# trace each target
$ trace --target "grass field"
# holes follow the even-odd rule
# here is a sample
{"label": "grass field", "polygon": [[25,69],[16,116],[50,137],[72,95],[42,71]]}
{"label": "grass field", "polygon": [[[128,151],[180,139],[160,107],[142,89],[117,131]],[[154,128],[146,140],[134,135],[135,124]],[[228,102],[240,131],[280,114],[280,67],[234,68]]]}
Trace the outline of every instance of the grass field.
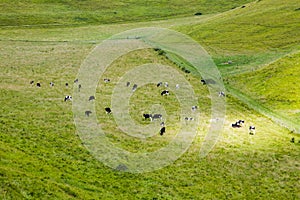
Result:
{"label": "grass field", "polygon": [[[299,125],[299,32],[300,6],[297,0],[289,0],[283,3],[278,0],[263,0],[245,4],[251,1],[204,1],[201,5],[196,1],[175,1],[172,8],[168,2],[158,3],[154,0],[147,4],[142,1],[127,1],[111,3],[87,0],[74,3],[76,1],[1,1],[0,28],[0,104],[0,199],[300,199],[300,153],[300,136],[272,120],[270,116],[259,113],[260,106],[277,113],[285,119]],[[110,104],[110,96],[119,79],[127,72],[135,66],[147,63],[158,63],[171,66],[187,79],[194,89],[199,101],[200,122],[195,139],[188,151],[171,165],[156,171],[138,174],[128,173],[112,169],[95,159],[85,147],[76,132],[72,110],[72,102],[63,102],[64,95],[73,95],[73,82],[84,59],[98,43],[112,35],[129,29],[148,26],[171,28],[189,35],[197,41],[210,53],[221,72],[226,85],[236,93],[226,95],[226,118],[223,131],[214,149],[205,157],[200,159],[199,152],[210,125],[211,103],[207,87],[201,84],[199,75],[183,72],[177,64],[183,62],[179,57],[160,55],[152,49],[134,51],[121,57],[111,64],[103,76],[111,78],[111,83],[105,85],[101,80],[97,86],[95,106],[98,121],[103,127],[109,140],[120,147],[135,152],[152,152],[165,146],[177,132],[178,103],[172,94],[167,98],[155,98],[160,91],[155,85],[147,85],[137,90],[130,100],[130,113],[135,122],[142,124],[150,124],[141,118],[142,112],[150,110],[148,103],[161,103],[169,115],[174,116],[168,119],[167,132],[164,137],[155,136],[146,141],[128,136],[119,130],[112,116],[106,115],[102,108]],[[245,119],[245,126],[239,129],[232,129],[230,124],[239,119]],[[256,135],[248,135],[248,125],[256,125]],[[29,84],[31,80],[42,83],[41,89]],[[202,12],[203,16],[193,16],[195,12]],[[296,143],[289,142],[292,137],[296,138]],[[236,98],[240,94],[250,98]],[[51,81],[55,83],[54,87],[48,86]],[[233,64],[226,64],[230,59]]]}

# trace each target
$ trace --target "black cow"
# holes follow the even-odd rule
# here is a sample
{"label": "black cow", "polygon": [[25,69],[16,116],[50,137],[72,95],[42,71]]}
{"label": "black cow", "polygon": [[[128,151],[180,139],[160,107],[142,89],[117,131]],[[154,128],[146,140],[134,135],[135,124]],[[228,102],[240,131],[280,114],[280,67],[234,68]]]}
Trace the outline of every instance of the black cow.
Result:
{"label": "black cow", "polygon": [[241,128],[241,127],[240,123],[237,122],[231,125],[233,126],[231,127],[236,128]]}
{"label": "black cow", "polygon": [[72,101],[72,96],[68,96],[70,95],[66,96],[65,96],[64,100],[65,102],[69,100],[70,101]]}
{"label": "black cow", "polygon": [[158,87],[162,86],[162,82],[158,82],[160,83],[157,83],[157,87]]}
{"label": "black cow", "polygon": [[169,95],[170,94],[168,90],[165,90],[161,92],[161,96]]}
{"label": "black cow", "polygon": [[143,114],[144,118],[147,119],[151,119],[152,115],[150,114]]}
{"label": "black cow", "polygon": [[293,136],[293,139],[292,137],[290,142],[294,143],[295,142],[295,138]]}
{"label": "black cow", "polygon": [[166,128],[164,127],[163,126],[160,130],[160,135],[163,136],[163,135],[166,131]]}
{"label": "black cow", "polygon": [[201,79],[201,82],[204,86],[206,83],[207,82],[203,79]]}
{"label": "black cow", "polygon": [[33,84],[34,83],[33,79],[31,82],[30,80],[30,84]]}
{"label": "black cow", "polygon": [[130,82],[127,82],[126,85],[128,88],[130,86]]}
{"label": "black cow", "polygon": [[108,107],[106,107],[105,110],[107,114],[110,114],[112,112],[110,108]]}
{"label": "black cow", "polygon": [[137,87],[137,84],[134,84],[132,90],[133,92],[136,91]]}
{"label": "black cow", "polygon": [[82,87],[80,83],[78,86],[78,91],[80,92],[81,87]]}
{"label": "black cow", "polygon": [[65,83],[65,85],[67,88],[69,84],[67,83]]}
{"label": "black cow", "polygon": [[88,118],[89,116],[92,112],[93,111],[87,110],[86,112],[85,110],[85,114]]}
{"label": "black cow", "polygon": [[89,101],[94,100],[95,100],[95,97],[94,96],[90,96],[89,99]]}
{"label": "black cow", "polygon": [[41,87],[41,83],[40,85],[39,81],[36,85],[37,87]]}
{"label": "black cow", "polygon": [[254,135],[255,133],[255,126],[249,126],[249,133],[250,135]]}

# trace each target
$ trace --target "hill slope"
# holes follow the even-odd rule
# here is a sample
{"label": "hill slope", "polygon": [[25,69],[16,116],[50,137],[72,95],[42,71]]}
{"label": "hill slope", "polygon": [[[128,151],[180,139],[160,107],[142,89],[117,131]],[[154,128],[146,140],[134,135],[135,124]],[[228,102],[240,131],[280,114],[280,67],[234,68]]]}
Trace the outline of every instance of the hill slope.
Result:
{"label": "hill slope", "polygon": [[[200,22],[198,25],[182,26],[176,29],[191,36],[207,49],[214,57],[214,59],[224,76],[241,73],[255,69],[261,65],[272,61],[279,58],[287,53],[299,49],[300,39],[299,35],[300,33],[300,2],[296,0],[290,0],[283,2],[280,0],[263,0],[253,2],[228,12],[223,13],[212,18],[206,21]],[[228,60],[232,61],[232,64],[225,64]]]}
{"label": "hill slope", "polygon": [[191,16],[198,12],[205,14],[223,12],[230,9],[251,1],[252,0],[230,0],[226,1],[218,0],[213,1],[205,0],[179,1],[181,0],[165,1],[148,1],[146,2],[142,0],[110,1],[98,1],[94,0],[74,1],[33,0],[21,1],[15,0],[9,1],[0,1],[0,26],[45,25],[67,25],[90,24],[104,24],[145,21],[186,16]]}

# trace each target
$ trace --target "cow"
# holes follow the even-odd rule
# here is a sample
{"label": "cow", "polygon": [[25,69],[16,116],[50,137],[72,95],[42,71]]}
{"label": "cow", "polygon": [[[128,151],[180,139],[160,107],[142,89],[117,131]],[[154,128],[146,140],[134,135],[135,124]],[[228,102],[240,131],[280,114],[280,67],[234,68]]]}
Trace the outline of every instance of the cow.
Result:
{"label": "cow", "polygon": [[167,90],[165,90],[161,92],[161,96],[169,95],[169,91]]}
{"label": "cow", "polygon": [[196,111],[198,108],[198,106],[192,106],[192,111]]}
{"label": "cow", "polygon": [[245,121],[243,120],[238,120],[237,123],[241,125],[244,124]]}
{"label": "cow", "polygon": [[53,87],[54,85],[54,83],[52,82],[50,82],[50,87]]}
{"label": "cow", "polygon": [[152,115],[150,114],[143,114],[143,117],[146,119],[144,120],[148,119],[151,119]]}
{"label": "cow", "polygon": [[295,138],[293,138],[295,137],[291,138],[290,142],[293,143],[295,142]]}
{"label": "cow", "polygon": [[90,96],[89,99],[89,101],[94,100],[95,100],[95,97],[94,96]]}
{"label": "cow", "polygon": [[162,82],[158,82],[160,83],[157,83],[157,87],[158,87],[162,86]]}
{"label": "cow", "polygon": [[112,112],[110,108],[108,107],[106,107],[105,110],[107,114],[110,114]]}
{"label": "cow", "polygon": [[129,87],[130,86],[130,82],[127,82],[126,85],[126,87]]}
{"label": "cow", "polygon": [[180,88],[179,84],[176,84],[175,88],[176,86],[176,89],[178,89]]}
{"label": "cow", "polygon": [[201,79],[201,83],[204,85],[206,85],[206,81],[203,79]]}
{"label": "cow", "polygon": [[219,91],[219,97],[225,97],[225,92],[221,91],[220,93]]}
{"label": "cow", "polygon": [[107,83],[111,82],[110,81],[110,79],[106,78],[104,78],[104,82]]}
{"label": "cow", "polygon": [[89,110],[88,110],[86,111],[85,112],[85,116],[89,117],[89,115],[93,112]]}
{"label": "cow", "polygon": [[160,126],[164,127],[165,126],[165,122],[161,122],[160,125]]}
{"label": "cow", "polygon": [[40,85],[39,81],[36,85],[37,87],[41,87],[41,83]]}
{"label": "cow", "polygon": [[30,84],[33,84],[34,83],[33,79],[31,82],[30,80]]}
{"label": "cow", "polygon": [[66,95],[68,96],[65,96],[64,100],[65,102],[69,100],[70,101],[72,101],[72,96]]}
{"label": "cow", "polygon": [[74,83],[78,83],[78,78],[74,80]]}
{"label": "cow", "polygon": [[67,83],[65,83],[65,85],[67,88],[69,84]]}
{"label": "cow", "polygon": [[163,135],[166,131],[166,128],[164,127],[163,126],[160,130],[160,135],[163,136]]}
{"label": "cow", "polygon": [[255,135],[255,126],[251,126],[253,125],[249,126],[249,134],[251,135]]}
{"label": "cow", "polygon": [[133,93],[135,90],[136,92],[137,86],[138,88],[137,84],[134,84],[132,88]]}
{"label": "cow", "polygon": [[167,81],[166,83],[165,81],[165,87],[168,87],[169,86]]}
{"label": "cow", "polygon": [[241,124],[237,122],[231,125],[233,126],[231,127],[236,128],[241,128]]}
{"label": "cow", "polygon": [[154,115],[150,115],[150,117],[151,121],[152,121],[156,119],[158,119],[162,120],[162,115],[160,114],[152,114]]}
{"label": "cow", "polygon": [[195,120],[191,117],[185,117],[184,119],[187,121],[190,121]]}
{"label": "cow", "polygon": [[78,86],[78,91],[80,92],[81,87],[82,87],[80,83]]}

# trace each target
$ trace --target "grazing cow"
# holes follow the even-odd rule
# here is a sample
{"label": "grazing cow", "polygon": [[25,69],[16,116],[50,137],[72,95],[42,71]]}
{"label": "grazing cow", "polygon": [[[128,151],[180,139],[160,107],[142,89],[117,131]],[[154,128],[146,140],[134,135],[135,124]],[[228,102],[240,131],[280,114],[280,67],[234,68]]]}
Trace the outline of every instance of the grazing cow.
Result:
{"label": "grazing cow", "polygon": [[126,87],[129,87],[130,86],[130,82],[127,82],[126,85]]}
{"label": "grazing cow", "polygon": [[225,92],[221,91],[220,93],[219,91],[219,97],[225,97]]}
{"label": "grazing cow", "polygon": [[251,135],[255,135],[255,126],[249,126],[249,134]]}
{"label": "grazing cow", "polygon": [[36,85],[37,87],[41,87],[41,83],[40,85],[39,81]]}
{"label": "grazing cow", "polygon": [[93,112],[89,110],[88,110],[86,111],[85,112],[85,116],[89,117],[89,115]]}
{"label": "grazing cow", "polygon": [[82,87],[80,83],[78,86],[78,91],[80,92],[81,87]]}
{"label": "grazing cow", "polygon": [[169,91],[167,90],[165,90],[161,92],[161,96],[169,95]]}
{"label": "grazing cow", "polygon": [[163,135],[166,131],[166,128],[164,127],[163,126],[160,130],[160,135],[163,136]]}
{"label": "grazing cow", "polygon": [[95,97],[94,96],[90,96],[89,99],[89,101],[94,100],[95,100]]}
{"label": "grazing cow", "polygon": [[150,114],[143,114],[143,117],[146,119],[151,119],[152,115]]}
{"label": "grazing cow", "polygon": [[198,106],[192,106],[192,111],[196,111],[198,108]]}
{"label": "grazing cow", "polygon": [[178,89],[180,88],[179,84],[176,84],[175,88],[176,86],[176,89]]}
{"label": "grazing cow", "polygon": [[133,92],[136,91],[137,87],[137,84],[134,84],[132,90]]}
{"label": "grazing cow", "polygon": [[107,114],[110,114],[112,112],[110,108],[108,107],[106,107],[105,110]]}
{"label": "grazing cow", "polygon": [[244,120],[238,120],[237,123],[241,125],[244,124]]}
{"label": "grazing cow", "polygon": [[163,128],[165,126],[165,122],[161,122],[160,124]]}
{"label": "grazing cow", "polygon": [[54,83],[52,82],[50,82],[50,87],[53,87],[54,85]]}
{"label": "grazing cow", "polygon": [[154,115],[150,115],[150,117],[151,121],[152,121],[156,119],[158,119],[162,120],[162,115],[160,114],[152,114]]}
{"label": "grazing cow", "polygon": [[169,86],[167,81],[166,83],[165,81],[165,87],[168,87]]}
{"label": "grazing cow", "polygon": [[231,125],[233,126],[231,127],[236,128],[241,128],[241,127],[240,123],[237,122]]}
{"label": "grazing cow", "polygon": [[68,96],[65,96],[64,100],[65,102],[69,100],[70,101],[72,101],[72,96],[66,95]]}
{"label": "grazing cow", "polygon": [[290,142],[293,143],[295,142],[295,138],[293,138],[295,137],[291,138]]}
{"label": "grazing cow", "polygon": [[162,86],[162,82],[158,82],[160,83],[157,83],[157,87],[158,87]]}
{"label": "grazing cow", "polygon": [[192,121],[194,119],[191,117],[185,117],[184,119],[187,121]]}
{"label": "grazing cow", "polygon": [[67,88],[69,84],[67,83],[65,83],[65,85]]}
{"label": "grazing cow", "polygon": [[201,82],[204,86],[206,83],[207,82],[203,79],[201,79]]}
{"label": "grazing cow", "polygon": [[33,79],[31,82],[30,80],[30,84],[33,84],[34,83]]}
{"label": "grazing cow", "polygon": [[110,81],[110,79],[106,78],[104,80],[105,83],[109,83]]}
{"label": "grazing cow", "polygon": [[78,79],[76,79],[75,78],[74,83],[78,83]]}

